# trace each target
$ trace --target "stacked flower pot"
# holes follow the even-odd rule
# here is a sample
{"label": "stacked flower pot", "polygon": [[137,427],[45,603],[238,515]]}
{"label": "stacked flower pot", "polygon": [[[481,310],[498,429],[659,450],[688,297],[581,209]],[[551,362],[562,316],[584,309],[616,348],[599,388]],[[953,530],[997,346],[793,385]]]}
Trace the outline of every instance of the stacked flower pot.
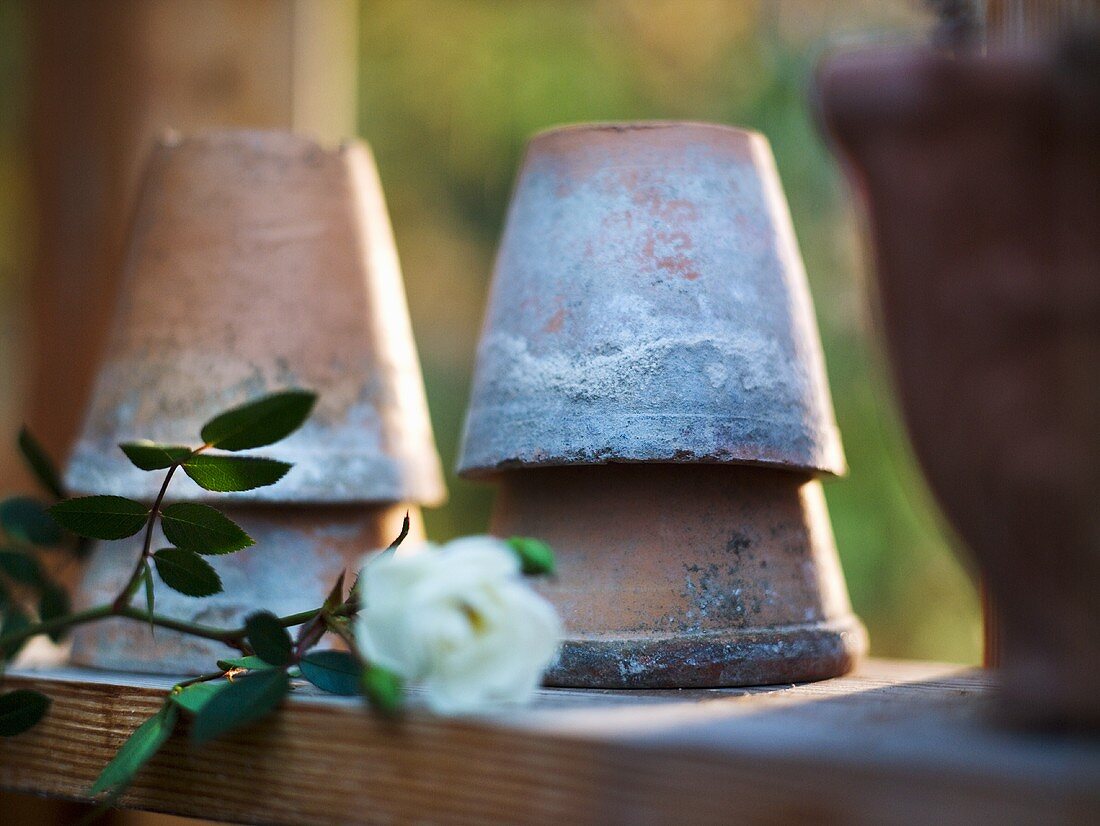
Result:
{"label": "stacked flower pot", "polygon": [[[355,571],[364,552],[394,540],[409,510],[412,539],[423,536],[417,505],[437,503],[445,496],[388,217],[370,150],[356,141],[328,151],[308,140],[279,132],[225,131],[184,138],[168,136],[153,149],[134,214],[114,328],[79,440],[67,467],[66,483],[73,494],[113,494],[152,503],[163,474],[147,474],[129,465],[117,445],[143,438],[166,444],[193,444],[211,414],[270,392],[298,386],[316,392],[320,400],[307,424],[271,451],[295,465],[277,485],[240,493],[212,495],[181,475],[173,483],[169,496],[202,503],[215,499],[257,542],[248,553],[209,558],[224,583],[224,592],[200,601],[158,588],[157,612],[189,621],[222,626],[240,622],[246,612],[264,608],[284,615],[318,606],[341,570]],[[117,620],[80,627],[74,636],[73,660],[80,664],[136,670],[198,673],[224,653],[224,646],[160,630],[154,639],[142,624]],[[132,569],[134,540],[97,543],[77,596],[78,607],[111,601]]]}
{"label": "stacked flower pot", "polygon": [[458,467],[461,474],[497,485],[491,528],[498,536],[527,535],[547,540],[559,556],[559,576],[543,589],[564,617],[568,637],[547,682],[567,686],[643,688],[767,684],[826,678],[847,672],[866,647],[865,631],[850,609],[818,477],[845,471],[807,284],[770,148],[761,134],[708,124],[655,122],[568,127],[540,134],[532,140],[515,189],[495,268]]}

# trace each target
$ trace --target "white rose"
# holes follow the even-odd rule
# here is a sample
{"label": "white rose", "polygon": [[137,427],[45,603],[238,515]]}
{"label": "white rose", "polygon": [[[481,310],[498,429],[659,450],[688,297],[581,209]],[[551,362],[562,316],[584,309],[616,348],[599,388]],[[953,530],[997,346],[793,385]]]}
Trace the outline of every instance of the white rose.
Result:
{"label": "white rose", "polygon": [[360,584],[363,604],[356,625],[356,640],[366,659],[424,687],[429,706],[439,713],[461,713],[481,709],[497,703],[522,703],[531,699],[547,666],[555,659],[563,628],[553,607],[523,582],[517,557],[504,541],[483,535],[455,540],[441,547],[428,543],[400,548],[396,554],[369,561],[363,568]]}

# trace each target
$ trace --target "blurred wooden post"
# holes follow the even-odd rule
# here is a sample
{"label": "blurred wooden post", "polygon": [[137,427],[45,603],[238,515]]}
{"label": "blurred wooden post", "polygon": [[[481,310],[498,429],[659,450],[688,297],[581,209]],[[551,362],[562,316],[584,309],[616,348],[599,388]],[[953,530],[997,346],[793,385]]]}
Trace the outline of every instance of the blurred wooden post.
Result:
{"label": "blurred wooden post", "polygon": [[993,48],[1013,48],[1053,39],[1076,27],[1083,25],[1095,25],[1100,23],[1100,0],[977,0],[981,8],[984,38],[986,45]]}
{"label": "blurred wooden post", "polygon": [[[121,251],[129,215],[132,192],[152,138],[169,127],[186,132],[221,126],[292,128],[331,143],[356,133],[359,4],[350,0],[37,0],[26,5],[30,19],[33,97],[30,140],[35,179],[37,250],[30,295],[33,330],[27,352],[24,418],[56,457],[64,458],[77,431],[113,311]],[[41,805],[19,818],[21,800],[0,800],[0,808],[16,822],[51,822]],[[6,443],[0,489],[15,487],[26,480]],[[60,806],[52,811],[52,822],[71,822],[71,813]]]}
{"label": "blurred wooden post", "polygon": [[153,0],[40,0],[27,6],[32,17],[34,91],[32,135],[38,214],[38,254],[32,283],[34,323],[26,419],[55,454],[65,455],[78,426],[113,308],[119,259],[133,187],[151,139],[166,128],[190,131],[219,126],[292,128],[331,142],[355,132],[358,28],[358,4],[349,0]]}
{"label": "blurred wooden post", "polygon": [[[983,48],[996,50],[1030,47],[1046,42],[1056,41],[1068,32],[1084,27],[1097,27],[1100,23],[1100,0],[975,0],[981,27],[981,40]],[[980,588],[983,620],[983,665],[988,668],[998,667],[1001,657],[1001,630],[995,603],[986,585],[982,583]]]}

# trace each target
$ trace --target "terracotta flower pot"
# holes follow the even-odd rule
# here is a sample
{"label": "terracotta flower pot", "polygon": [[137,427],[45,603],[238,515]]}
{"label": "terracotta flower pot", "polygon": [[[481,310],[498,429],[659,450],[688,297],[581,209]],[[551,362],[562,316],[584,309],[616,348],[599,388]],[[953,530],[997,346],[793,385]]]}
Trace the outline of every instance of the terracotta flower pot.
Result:
{"label": "terracotta flower pot", "polygon": [[823,64],[819,80],[823,117],[866,204],[874,246],[882,318],[904,413],[917,454],[945,514],[975,556],[1001,615],[1002,708],[1016,720],[1100,726],[1100,601],[1100,380],[1100,64],[1096,43],[1063,51],[944,56],[917,48],[838,55]]}
{"label": "terracotta flower pot", "polygon": [[552,542],[560,558],[560,579],[545,589],[563,612],[570,638],[550,681],[568,685],[621,686],[731,685],[819,678],[844,672],[865,645],[863,629],[850,612],[815,474],[843,472],[844,460],[832,413],[810,298],[768,142],[758,134],[706,124],[641,123],[573,127],[545,132],[532,140],[516,189],[502,240],[479,351],[459,468],[466,476],[492,478],[501,486],[492,521],[494,533],[534,535]]}
{"label": "terracotta flower pot", "polygon": [[[260,607],[286,614],[318,605],[341,568],[352,568],[363,551],[390,543],[407,508],[412,509],[414,537],[422,531],[416,505],[438,503],[444,495],[395,249],[380,186],[368,148],[355,141],[328,152],[310,141],[285,133],[230,131],[163,141],[154,148],[136,206],[113,333],[65,479],[73,492],[115,494],[150,501],[162,477],[133,468],[118,449],[118,443],[144,437],[167,443],[194,444],[204,420],[230,406],[292,385],[316,391],[320,397],[311,419],[287,440],[257,452],[293,462],[295,467],[276,485],[238,494],[211,494],[177,474],[168,498],[209,502],[225,509],[258,541],[256,546],[233,556],[209,558],[225,580],[225,594],[194,600],[159,586],[157,612],[212,624],[230,624]],[[174,671],[207,668],[221,648],[158,630],[154,644],[146,627],[121,621],[84,626],[75,635],[73,660],[102,667]],[[79,594],[82,605],[111,599],[124,582],[139,548],[133,539],[98,545]]]}

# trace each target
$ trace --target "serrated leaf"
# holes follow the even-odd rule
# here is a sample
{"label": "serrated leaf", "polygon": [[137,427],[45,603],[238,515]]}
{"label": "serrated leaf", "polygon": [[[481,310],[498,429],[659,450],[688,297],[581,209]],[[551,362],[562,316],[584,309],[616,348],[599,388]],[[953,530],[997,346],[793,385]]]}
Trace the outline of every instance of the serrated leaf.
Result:
{"label": "serrated leaf", "polygon": [[403,693],[403,680],[396,674],[384,668],[374,665],[368,665],[362,672],[360,680],[361,690],[372,706],[384,714],[393,716],[400,709]]}
{"label": "serrated leaf", "polygon": [[36,691],[22,689],[0,695],[0,736],[8,737],[17,735],[31,728],[43,718],[52,702],[46,695]]}
{"label": "serrated leaf", "polygon": [[167,702],[155,715],[138,727],[103,770],[91,788],[89,794],[95,796],[109,789],[125,787],[129,784],[137,773],[157,752],[170,736],[175,726],[179,712],[175,704]]}
{"label": "serrated leaf", "polygon": [[245,457],[199,454],[187,460],[182,466],[186,474],[201,487],[207,490],[217,492],[240,492],[271,485],[279,481],[291,468],[291,464],[275,460],[256,457]]}
{"label": "serrated leaf", "polygon": [[230,682],[225,680],[195,683],[173,691],[170,695],[170,700],[193,715],[199,713],[209,700],[229,686]]}
{"label": "serrated leaf", "polygon": [[191,447],[159,444],[148,440],[141,441],[119,444],[120,448],[131,462],[141,470],[148,471],[166,469],[188,457],[192,452]]}
{"label": "serrated leaf", "polygon": [[214,695],[203,707],[195,719],[191,731],[192,741],[201,744],[265,717],[276,708],[288,692],[290,686],[288,674],[280,668],[255,671],[230,683],[228,687]]}
{"label": "serrated leaf", "polygon": [[555,560],[553,552],[549,545],[539,540],[527,537],[513,536],[507,540],[507,543],[518,558],[521,564],[522,572],[527,575],[535,575],[552,574],[555,570]]}
{"label": "serrated leaf", "polygon": [[87,496],[65,500],[49,508],[49,512],[60,525],[78,535],[100,540],[116,540],[134,535],[144,527],[148,518],[150,509],[141,503],[119,496]]}
{"label": "serrated leaf", "polygon": [[[23,631],[31,625],[31,620],[22,610],[15,606],[8,606],[4,616],[3,622],[0,626],[0,637]],[[0,649],[0,660],[10,660],[21,650],[29,638],[25,638],[19,642],[7,645]]]}
{"label": "serrated leaf", "polygon": [[37,500],[30,497],[13,497],[0,502],[0,527],[10,538],[29,544],[50,547],[60,544],[63,538],[60,527],[47,511],[46,506]]}
{"label": "serrated leaf", "polygon": [[248,642],[257,656],[274,666],[286,666],[291,658],[293,644],[291,638],[276,616],[270,612],[262,611],[250,615],[246,618],[245,627]]}
{"label": "serrated leaf", "polygon": [[215,508],[195,503],[175,503],[164,508],[161,515],[161,524],[165,537],[178,547],[201,554],[212,555],[232,553],[254,544],[253,540],[236,524]]}
{"label": "serrated leaf", "polygon": [[269,395],[225,412],[208,421],[202,428],[201,437],[206,444],[224,450],[235,451],[265,446],[283,439],[299,427],[308,417],[316,400],[316,394],[307,391],[294,389]]}
{"label": "serrated leaf", "polygon": [[18,445],[29,467],[43,488],[57,499],[64,499],[66,494],[55,465],[52,460],[37,440],[26,427],[22,427],[18,439]]}
{"label": "serrated leaf", "polygon": [[[71,609],[69,596],[64,589],[52,583],[47,583],[42,591],[39,603],[39,617],[41,621],[48,621],[69,614]],[[59,643],[66,633],[66,629],[58,629],[49,633],[50,638],[54,643]]]}
{"label": "serrated leaf", "polygon": [[0,550],[0,571],[16,582],[37,588],[43,585],[45,579],[38,563],[34,558],[22,552],[11,550]]}
{"label": "serrated leaf", "polygon": [[258,656],[254,655],[222,659],[217,660],[217,666],[224,671],[228,671],[232,669],[246,669],[250,670],[267,669],[275,667]]}
{"label": "serrated leaf", "polygon": [[176,548],[165,548],[153,553],[153,559],[161,579],[167,586],[183,594],[194,597],[203,597],[222,592],[222,583],[216,571],[201,557],[192,551]]}
{"label": "serrated leaf", "polygon": [[347,652],[326,650],[311,652],[301,659],[300,666],[302,676],[311,683],[324,691],[340,695],[350,696],[360,694],[360,684],[361,666],[354,656]]}

